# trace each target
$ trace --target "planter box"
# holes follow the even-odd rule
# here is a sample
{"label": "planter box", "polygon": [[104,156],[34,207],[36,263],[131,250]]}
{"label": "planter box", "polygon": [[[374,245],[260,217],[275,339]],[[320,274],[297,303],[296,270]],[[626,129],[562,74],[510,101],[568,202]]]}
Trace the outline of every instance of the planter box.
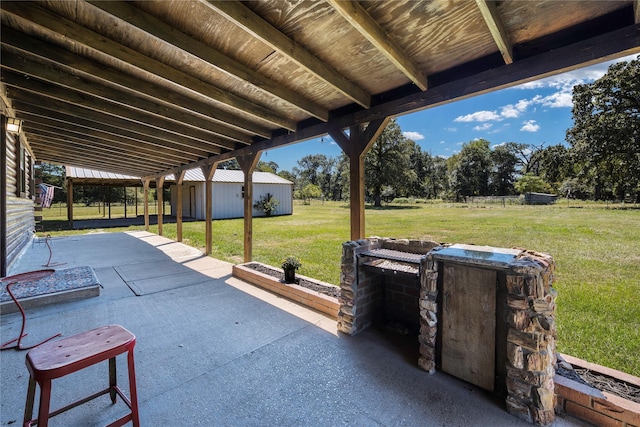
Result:
{"label": "planter box", "polygon": [[[594,388],[561,376],[556,375],[554,380],[557,399],[556,410],[600,426],[616,426],[623,427],[640,426],[640,404]],[[619,379],[634,385],[640,386],[640,378],[602,366],[590,363],[574,357],[562,354],[562,358],[571,365],[582,368],[614,378]]]}
{"label": "planter box", "polygon": [[[233,265],[233,276],[272,292],[325,314],[336,320],[340,306],[337,298],[328,296],[295,284],[287,284],[277,278],[248,267],[244,264]],[[297,274],[296,277],[330,287],[334,286],[305,276]],[[266,267],[276,270],[276,268],[262,264]],[[252,262],[248,264],[260,264],[262,263]]]}

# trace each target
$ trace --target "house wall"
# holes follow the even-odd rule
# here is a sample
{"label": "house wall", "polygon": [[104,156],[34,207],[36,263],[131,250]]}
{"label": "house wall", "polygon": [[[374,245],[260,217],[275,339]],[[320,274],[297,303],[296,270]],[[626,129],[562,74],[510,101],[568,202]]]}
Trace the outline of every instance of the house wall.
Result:
{"label": "house wall", "polygon": [[[218,183],[214,182],[212,188],[213,219],[225,219],[240,218],[244,216],[242,192],[243,183]],[[293,210],[291,184],[254,184],[253,204],[268,193],[280,201],[276,211],[274,215],[291,215]],[[195,193],[195,203],[196,219],[205,220],[205,182],[184,182],[182,192],[183,217],[189,216],[191,199]],[[175,216],[177,211],[176,206],[177,200],[175,184],[171,188],[171,214]],[[265,216],[263,212],[253,209],[253,217]],[[196,187],[192,194],[190,187]]]}
{"label": "house wall", "polygon": [[[3,130],[2,146],[0,152],[3,157],[1,170],[2,178],[3,203],[0,203],[0,220],[1,224],[0,241],[0,246],[2,246],[0,276],[5,275],[22,250],[32,239],[35,225],[34,218],[34,209],[33,158],[26,144],[22,144],[17,136],[4,132],[5,116],[2,116]],[[19,167],[22,159],[23,168]]]}

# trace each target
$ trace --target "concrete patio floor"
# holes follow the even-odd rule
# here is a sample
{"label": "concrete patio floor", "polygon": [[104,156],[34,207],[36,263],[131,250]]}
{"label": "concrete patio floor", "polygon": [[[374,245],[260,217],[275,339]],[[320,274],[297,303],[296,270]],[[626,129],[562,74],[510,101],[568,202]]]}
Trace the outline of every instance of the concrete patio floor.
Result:
{"label": "concrete patio floor", "polygon": [[[147,232],[100,233],[54,238],[50,241],[57,269],[88,265],[93,267],[103,287],[100,296],[27,310],[25,346],[59,333],[68,336],[107,324],[121,324],[137,336],[135,358],[141,422],[143,426],[470,426],[526,426],[531,425],[506,413],[503,402],[484,391],[441,372],[430,375],[418,368],[412,353],[373,329],[353,337],[338,333],[334,320],[231,277],[231,264],[204,256],[193,248]],[[21,425],[28,380],[24,359],[27,351],[7,350],[0,352],[0,425]],[[100,364],[53,382],[52,410],[107,386],[107,364]],[[108,396],[104,396],[52,419],[50,426],[95,426],[107,424],[127,411],[123,403],[111,405]],[[42,242],[31,244],[8,274],[41,269],[50,253]],[[2,343],[20,334],[21,314],[2,314],[0,339]],[[128,395],[125,357],[118,356],[119,382]],[[570,417],[558,416],[555,426],[584,426],[589,425]]]}

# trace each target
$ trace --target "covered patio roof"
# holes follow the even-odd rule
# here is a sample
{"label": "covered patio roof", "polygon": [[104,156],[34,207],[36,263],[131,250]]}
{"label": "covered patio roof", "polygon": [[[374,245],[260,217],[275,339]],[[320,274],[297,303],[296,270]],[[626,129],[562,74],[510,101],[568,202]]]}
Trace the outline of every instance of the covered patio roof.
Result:
{"label": "covered patio roof", "polygon": [[[388,1],[384,2],[302,1],[182,1],[90,2],[79,0],[42,2],[4,1],[0,4],[2,32],[2,94],[8,107],[4,114],[22,119],[24,135],[37,160],[131,175],[154,178],[240,156],[255,155],[269,149],[358,126],[622,56],[640,52],[640,1],[487,1]],[[357,141],[347,139],[337,141],[349,155]]]}

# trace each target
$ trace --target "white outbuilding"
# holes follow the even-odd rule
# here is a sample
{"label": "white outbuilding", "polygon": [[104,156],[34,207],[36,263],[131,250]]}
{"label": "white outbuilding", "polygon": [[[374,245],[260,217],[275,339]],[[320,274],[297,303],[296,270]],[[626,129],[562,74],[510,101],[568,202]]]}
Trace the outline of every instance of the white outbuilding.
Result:
{"label": "white outbuilding", "polygon": [[[243,202],[244,190],[244,173],[240,170],[228,170],[216,169],[212,181],[212,219],[222,219],[243,218],[244,214]],[[253,175],[253,199],[252,206],[262,198],[271,196],[279,201],[278,205],[272,215],[291,215],[293,211],[292,195],[294,186],[292,182],[272,173],[255,171]],[[182,202],[183,216],[201,220],[205,220],[205,178],[200,168],[186,171],[183,182],[182,195]],[[175,217],[177,210],[177,193],[175,184],[170,186],[171,196],[171,215]],[[264,212],[253,207],[253,217],[265,216]]]}

